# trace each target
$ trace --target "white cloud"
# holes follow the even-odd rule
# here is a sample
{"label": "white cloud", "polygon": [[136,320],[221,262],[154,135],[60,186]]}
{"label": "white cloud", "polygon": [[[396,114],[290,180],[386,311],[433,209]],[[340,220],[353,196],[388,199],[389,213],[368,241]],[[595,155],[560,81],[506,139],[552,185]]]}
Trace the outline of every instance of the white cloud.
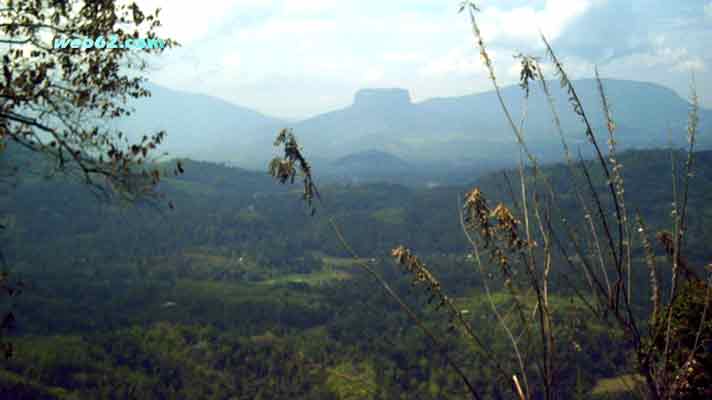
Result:
{"label": "white cloud", "polygon": [[382,20],[386,22],[385,31],[395,31],[401,34],[436,34],[444,32],[447,30],[448,26],[428,16],[421,13],[401,13],[390,18]]}
{"label": "white cloud", "polygon": [[[166,35],[177,38],[185,47],[170,50],[161,62],[165,67],[155,74],[158,82],[180,89],[199,91],[229,99],[265,112],[280,115],[311,115],[348,103],[354,91],[365,86],[400,86],[409,89],[420,100],[433,96],[461,95],[490,88],[466,16],[457,14],[457,4],[438,0],[222,0],[202,0],[200,8],[192,3],[169,0],[139,0],[143,8],[161,6]],[[627,43],[626,27],[611,33],[609,24],[620,24],[639,14],[642,0],[634,0],[623,14],[617,0],[493,0],[481,3],[482,11],[477,16],[501,84],[517,82],[520,64],[511,55],[518,51],[542,54],[538,31],[540,27],[554,45],[572,77],[588,77],[592,75],[594,61],[611,60],[605,67],[607,76],[637,78],[638,71],[652,81],[660,81],[662,76],[688,76],[690,70],[705,70],[710,61],[704,54],[705,34],[689,30],[690,24],[673,24],[671,18],[679,17],[674,11],[645,8],[645,12],[665,18],[664,23],[641,17],[637,24],[646,24],[646,28],[636,32],[637,42]],[[705,0],[704,15],[712,18],[712,1]],[[595,56],[588,49],[599,49]]]}
{"label": "white cloud", "polygon": [[383,55],[384,61],[401,63],[399,62],[412,62],[422,60],[424,57],[424,55],[419,53],[413,52],[390,52],[392,53],[387,53]]}
{"label": "white cloud", "polygon": [[675,73],[679,73],[688,74],[692,71],[698,72],[706,70],[706,65],[702,58],[691,54],[687,48],[679,47],[658,47],[646,52],[636,53],[616,61],[616,66],[622,70],[628,69],[633,70],[654,70],[661,71],[666,74]]}
{"label": "white cloud", "polygon": [[367,84],[373,84],[382,81],[385,76],[385,72],[383,68],[379,66],[375,66],[366,70],[363,76],[362,81]]}
{"label": "white cloud", "polygon": [[[595,64],[583,58],[575,56],[565,56],[560,60],[568,76],[573,79],[579,79],[591,77],[594,75]],[[542,71],[546,77],[551,78],[555,77],[555,67],[549,62],[545,62],[542,66]]]}
{"label": "white cloud", "polygon": [[688,72],[692,71],[697,72],[701,72],[706,70],[706,66],[703,60],[699,56],[691,59],[682,61],[675,65],[674,68],[676,71],[683,72]]}
{"label": "white cloud", "polygon": [[505,44],[539,44],[539,28],[551,40],[556,39],[566,27],[589,10],[597,0],[547,0],[543,9],[535,9],[531,6],[521,7],[505,10],[492,6],[484,8],[479,17],[482,33],[487,42]]}
{"label": "white cloud", "polygon": [[314,18],[298,19],[291,19],[274,18],[261,25],[251,28],[237,31],[240,39],[247,40],[260,40],[279,39],[283,41],[293,41],[295,37],[311,36],[317,34],[323,34],[335,30],[338,26],[336,22],[323,19]]}
{"label": "white cloud", "polygon": [[283,7],[283,12],[290,15],[299,14],[321,14],[332,11],[337,5],[337,1],[333,0],[286,0]]}
{"label": "white cloud", "polygon": [[170,0],[142,0],[139,4],[143,10],[151,12],[157,8],[161,9],[159,17],[163,26],[158,29],[161,36],[173,38],[183,45],[191,43],[205,37],[216,26],[228,16],[233,9],[246,10],[265,4],[257,0],[203,0],[199,3],[185,1],[181,2]]}
{"label": "white cloud", "polygon": [[[439,76],[454,75],[471,75],[483,71],[483,67],[478,54],[474,50],[470,51],[466,51],[459,47],[450,50],[445,54],[439,57],[433,59],[421,67],[418,72],[421,77],[434,78]],[[488,51],[492,57],[496,56],[496,52],[492,51]]]}
{"label": "white cloud", "polygon": [[241,64],[241,58],[239,54],[237,53],[228,53],[223,56],[222,61],[222,65],[225,67],[233,69],[239,69],[239,68]]}

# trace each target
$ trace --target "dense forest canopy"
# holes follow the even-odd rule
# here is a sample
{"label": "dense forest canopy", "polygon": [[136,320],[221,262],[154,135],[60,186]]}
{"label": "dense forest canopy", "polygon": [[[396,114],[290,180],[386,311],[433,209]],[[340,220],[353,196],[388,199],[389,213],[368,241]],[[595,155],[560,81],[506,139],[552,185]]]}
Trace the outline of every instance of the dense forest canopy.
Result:
{"label": "dense forest canopy", "polygon": [[[180,47],[166,36],[166,49],[51,48],[53,37],[91,37],[118,34],[117,40],[160,37],[163,15],[173,22],[182,6],[168,2],[163,11],[149,9],[158,2],[15,0],[0,3],[0,258],[0,398],[17,399],[582,399],[697,399],[712,396],[712,189],[711,111],[703,106],[707,78],[695,75],[688,100],[658,82],[601,77],[596,67],[591,78],[574,79],[556,47],[572,53],[571,38],[585,33],[567,28],[563,37],[540,31],[536,55],[516,54],[511,73],[503,73],[492,8],[468,0],[448,12],[452,21],[461,19],[488,90],[414,99],[411,91],[384,84],[357,90],[350,105],[298,119],[273,117],[216,96],[171,89],[143,79]],[[299,6],[274,2],[268,10],[284,10],[300,19]],[[224,56],[235,69],[252,64]],[[193,9],[189,18],[197,24],[203,14]],[[394,36],[410,27],[391,26]],[[201,51],[190,39],[186,51]],[[470,64],[447,59],[459,69]],[[183,62],[196,57],[178,52]],[[268,33],[253,37],[268,43]]]}
{"label": "dense forest canopy", "polygon": [[[100,202],[78,183],[29,178],[3,196],[3,208],[13,212],[5,214],[4,250],[7,260],[13,260],[12,274],[28,286],[14,301],[16,356],[7,366],[28,393],[48,393],[59,388],[90,397],[144,390],[148,398],[178,391],[183,396],[202,396],[212,390],[275,397],[288,395],[322,398],[325,393],[371,390],[385,398],[434,390],[433,396],[457,396],[458,382],[443,365],[427,357],[428,344],[384,293],[374,290],[372,282],[347,255],[333,236],[324,213],[311,216],[293,191],[273,183],[265,174],[215,164],[185,161],[186,174],[164,181],[160,189],[176,203],[176,209],[157,210],[150,204],[126,206]],[[456,201],[471,185],[416,189],[391,184],[327,185],[319,189],[356,250],[371,263],[413,304],[427,304],[427,297],[409,288],[409,280],[388,258],[393,242],[406,241],[423,256],[454,299],[478,319],[488,314],[480,279],[467,255],[467,243],[456,223]],[[623,153],[631,196],[652,226],[666,227],[667,187],[656,178],[670,167],[668,150]],[[560,376],[565,383],[587,394],[600,380],[626,373],[619,354],[610,354],[609,338],[603,326],[576,325],[577,343],[600,350],[588,350],[579,368]],[[704,244],[709,235],[709,195],[711,152],[696,153],[700,167],[691,191],[690,260],[701,266],[710,256]],[[473,181],[495,200],[509,198],[500,172]],[[563,192],[568,186],[564,164],[545,169]],[[563,301],[569,296],[564,282],[551,283]],[[209,346],[210,352],[197,359],[191,357],[194,346]],[[28,368],[38,368],[37,359],[51,354],[52,359],[31,376]],[[641,269],[634,277],[644,291],[648,271]],[[143,364],[134,378],[120,368]],[[81,383],[68,375],[91,370]],[[205,373],[220,374],[222,390]],[[281,371],[287,358],[294,363],[293,372]],[[175,368],[174,375],[156,375],[155,371]],[[576,217],[576,204],[570,201],[567,212]],[[102,373],[111,376],[107,382],[96,381]],[[258,343],[268,336],[275,347]],[[252,358],[253,364],[240,362],[241,357]],[[314,357],[302,363],[295,356]],[[493,331],[491,341],[502,339]],[[491,374],[477,378],[486,383]],[[230,365],[224,357],[237,357]],[[504,342],[493,346],[507,350]]]}

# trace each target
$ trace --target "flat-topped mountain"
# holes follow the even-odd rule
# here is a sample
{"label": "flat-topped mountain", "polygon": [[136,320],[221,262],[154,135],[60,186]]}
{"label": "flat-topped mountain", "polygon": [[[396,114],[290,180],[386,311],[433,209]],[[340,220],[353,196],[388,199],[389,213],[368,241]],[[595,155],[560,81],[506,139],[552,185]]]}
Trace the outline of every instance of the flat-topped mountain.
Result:
{"label": "flat-topped mountain", "polygon": [[[378,149],[407,159],[435,162],[444,161],[463,162],[480,161],[495,162],[509,157],[513,162],[519,152],[494,91],[458,97],[436,98],[413,103],[404,89],[370,89],[357,92],[353,105],[305,120],[293,125],[304,146],[310,153],[331,157],[338,157],[370,149]],[[616,133],[620,148],[643,148],[667,146],[670,140],[668,129],[672,129],[674,145],[686,144],[685,128],[690,104],[670,89],[651,83],[607,79],[603,81],[605,90],[617,128]],[[554,127],[549,104],[536,81],[532,86],[528,104],[528,116],[524,133],[532,149],[543,159],[556,160],[561,158],[560,139]],[[574,150],[580,145],[587,152],[584,128],[578,116],[573,112],[566,92],[555,82],[549,82],[565,135]],[[584,104],[585,110],[604,147],[608,136],[596,81],[589,79],[573,82]],[[513,115],[518,118],[523,109],[523,91],[517,86],[503,87],[503,96]],[[712,127],[712,110],[701,109],[701,133]],[[700,134],[700,144],[709,146],[712,142]]]}
{"label": "flat-topped mountain", "polygon": [[395,88],[390,88],[386,89],[364,89],[357,91],[354,97],[353,106],[355,108],[367,108],[369,109],[385,111],[392,108],[407,106],[411,104],[411,100],[409,92],[405,89]]}
{"label": "flat-topped mountain", "polygon": [[[277,151],[272,145],[276,132],[283,127],[293,128],[307,156],[319,164],[325,165],[346,156],[371,150],[378,150],[412,163],[448,164],[458,166],[480,164],[503,166],[516,161],[518,153],[513,134],[507,124],[495,94],[491,91],[467,96],[435,98],[413,103],[407,90],[400,88],[373,88],[357,90],[352,105],[293,123],[289,123],[213,97],[181,92],[152,85],[153,98],[135,101],[136,113],[120,125],[130,131],[142,134],[147,130],[166,129],[169,136],[163,149],[173,154],[202,160],[223,161],[245,167],[262,169]],[[673,133],[672,142],[680,147],[686,143],[685,127],[690,104],[670,89],[651,83],[607,79],[603,82],[617,128],[616,133],[620,147],[645,148],[667,146],[670,140],[669,129]],[[560,139],[554,128],[548,103],[538,84],[534,81],[528,103],[528,116],[524,133],[531,148],[541,159],[551,161],[561,159]],[[571,109],[567,95],[557,82],[549,82],[567,139],[575,152],[579,146],[588,152],[583,125]],[[595,80],[573,81],[589,118],[605,146],[607,134]],[[523,97],[522,89],[517,86],[509,86],[502,89],[504,98],[516,119],[522,111]],[[703,108],[700,112],[700,132],[708,132],[712,126],[712,111]],[[700,134],[699,141],[701,148],[711,147],[712,139]]]}

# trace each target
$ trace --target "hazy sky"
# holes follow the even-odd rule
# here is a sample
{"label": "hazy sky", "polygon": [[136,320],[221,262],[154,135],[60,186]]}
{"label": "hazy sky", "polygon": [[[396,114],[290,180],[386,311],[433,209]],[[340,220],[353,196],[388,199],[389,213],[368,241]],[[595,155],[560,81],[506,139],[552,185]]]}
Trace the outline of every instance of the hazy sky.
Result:
{"label": "hazy sky", "polygon": [[[157,61],[150,79],[168,87],[211,95],[279,117],[301,118],[350,105],[355,90],[366,87],[401,87],[409,89],[415,102],[433,97],[463,95],[491,89],[472,39],[471,30],[465,15],[457,13],[458,0],[203,0],[199,2],[168,0],[138,0],[144,8],[162,7],[163,35],[176,39],[184,45]],[[517,78],[517,64],[511,55],[521,52],[543,55],[537,32],[539,28],[548,36],[573,77],[590,77],[596,64],[604,77],[653,81],[671,87],[685,97],[689,92],[690,71],[695,71],[701,99],[705,106],[712,107],[712,80],[707,77],[712,67],[712,0],[481,0],[478,17],[502,83],[513,83]]]}

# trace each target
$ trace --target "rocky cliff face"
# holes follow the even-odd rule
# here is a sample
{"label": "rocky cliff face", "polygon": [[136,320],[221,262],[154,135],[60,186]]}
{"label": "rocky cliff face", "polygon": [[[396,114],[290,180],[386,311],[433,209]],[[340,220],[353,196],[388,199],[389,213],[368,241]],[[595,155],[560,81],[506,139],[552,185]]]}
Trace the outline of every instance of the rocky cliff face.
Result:
{"label": "rocky cliff face", "polygon": [[355,94],[354,101],[354,107],[361,109],[365,108],[370,109],[378,108],[383,109],[396,108],[411,105],[411,100],[408,90],[397,88],[386,88],[384,89],[364,89],[360,90]]}

